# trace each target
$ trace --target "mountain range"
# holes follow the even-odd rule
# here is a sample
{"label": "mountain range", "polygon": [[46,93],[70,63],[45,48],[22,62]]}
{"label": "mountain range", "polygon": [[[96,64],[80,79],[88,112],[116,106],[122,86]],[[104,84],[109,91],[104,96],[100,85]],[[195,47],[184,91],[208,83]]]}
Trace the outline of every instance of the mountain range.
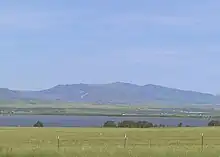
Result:
{"label": "mountain range", "polygon": [[49,89],[38,91],[24,91],[12,90],[5,88],[0,88],[0,100],[8,101],[15,100],[25,100],[56,101],[84,103],[112,104],[143,104],[145,103],[172,104],[216,104],[220,103],[220,96],[215,95],[207,93],[203,93],[194,91],[189,91],[171,88],[150,84],[141,86],[134,84],[119,82],[104,84],[82,84],[62,85],[58,85]]}

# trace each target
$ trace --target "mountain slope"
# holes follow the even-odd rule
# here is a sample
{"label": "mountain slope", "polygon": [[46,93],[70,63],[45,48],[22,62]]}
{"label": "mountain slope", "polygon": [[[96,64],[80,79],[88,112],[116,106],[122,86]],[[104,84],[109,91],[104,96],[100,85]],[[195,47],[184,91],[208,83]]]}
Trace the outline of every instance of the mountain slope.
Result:
{"label": "mountain slope", "polygon": [[24,100],[22,99],[29,100],[33,99],[38,100],[54,100],[78,102],[91,103],[114,104],[118,103],[127,104],[150,103],[182,104],[201,104],[220,103],[220,97],[210,94],[191,91],[187,91],[176,89],[169,88],[161,86],[149,84],[150,85],[140,86],[133,84],[118,82],[114,83],[106,84],[83,84],[63,85],[59,85],[52,88],[40,91],[14,91],[7,89],[0,89],[0,100],[17,100],[15,99]]}

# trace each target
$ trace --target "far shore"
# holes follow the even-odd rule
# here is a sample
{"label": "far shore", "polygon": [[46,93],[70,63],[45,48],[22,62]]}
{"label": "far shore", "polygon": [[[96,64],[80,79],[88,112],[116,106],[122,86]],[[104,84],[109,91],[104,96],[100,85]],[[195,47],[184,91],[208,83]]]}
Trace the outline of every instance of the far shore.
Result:
{"label": "far shore", "polygon": [[154,114],[156,115],[142,114],[100,114],[94,113],[96,114],[90,113],[63,113],[65,114],[57,113],[15,113],[11,114],[2,114],[0,115],[5,116],[22,115],[20,116],[25,115],[23,116],[31,115],[29,116],[36,115],[34,116],[39,115],[56,116],[98,116],[115,117],[146,117],[153,118],[151,117],[160,118],[189,118],[210,119],[212,118],[216,119],[220,118],[220,116],[212,116],[211,118],[207,116],[197,116],[189,115],[191,116],[179,115],[160,115]]}

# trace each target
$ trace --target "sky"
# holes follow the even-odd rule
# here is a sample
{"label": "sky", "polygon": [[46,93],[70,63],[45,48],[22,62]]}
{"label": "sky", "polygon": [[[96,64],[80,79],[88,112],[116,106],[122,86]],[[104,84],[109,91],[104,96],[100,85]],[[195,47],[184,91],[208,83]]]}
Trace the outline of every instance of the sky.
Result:
{"label": "sky", "polygon": [[90,83],[94,84],[116,82],[121,81],[140,85],[151,84],[163,85],[168,87],[212,93],[220,93],[220,64],[219,60],[220,56],[220,22],[219,18],[220,14],[220,0],[186,0],[182,1],[172,0],[102,0],[83,0],[79,1],[73,0],[39,0],[35,1],[25,0],[2,0],[0,3],[0,87],[5,88],[25,90],[36,90],[45,89],[60,84]]}

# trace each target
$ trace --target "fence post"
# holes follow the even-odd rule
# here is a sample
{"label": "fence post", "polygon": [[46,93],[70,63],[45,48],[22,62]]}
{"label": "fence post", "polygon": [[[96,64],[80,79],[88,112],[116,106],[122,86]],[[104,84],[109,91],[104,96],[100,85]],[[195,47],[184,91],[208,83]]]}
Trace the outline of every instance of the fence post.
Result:
{"label": "fence post", "polygon": [[124,148],[126,148],[127,143],[127,139],[128,139],[126,134],[125,133],[124,140]]}
{"label": "fence post", "polygon": [[59,151],[60,145],[60,139],[58,135],[57,138],[57,147]]}
{"label": "fence post", "polygon": [[180,144],[180,140],[177,140],[177,146],[181,145]]}
{"label": "fence post", "polygon": [[204,147],[204,134],[202,132],[201,137],[201,151],[203,151]]}

